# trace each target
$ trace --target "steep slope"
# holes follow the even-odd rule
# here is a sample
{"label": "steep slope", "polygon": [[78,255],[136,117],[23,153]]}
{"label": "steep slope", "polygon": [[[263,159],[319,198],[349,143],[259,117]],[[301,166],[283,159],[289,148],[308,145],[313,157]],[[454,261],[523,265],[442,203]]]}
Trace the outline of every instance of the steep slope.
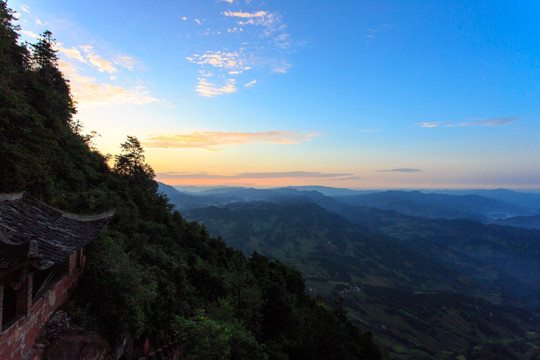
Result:
{"label": "steep slope", "polygon": [[440,262],[405,247],[403,243],[375,234],[363,227],[359,227],[311,203],[272,204],[259,202],[234,204],[221,208],[213,207],[193,210],[185,214],[188,218],[204,221],[210,233],[220,234],[226,242],[249,253],[254,250],[294,265],[303,273],[310,288],[328,298],[342,296],[349,311],[349,316],[373,332],[390,350],[394,359],[451,359],[461,355],[472,356],[478,349],[487,349],[492,342],[503,343],[514,359],[532,359],[535,349],[527,342],[538,340],[537,327],[539,323],[536,315],[526,310],[492,305],[484,300],[474,299],[461,294],[465,292],[471,295],[489,295],[489,289],[455,270],[450,270]]}
{"label": "steep slope", "polygon": [[489,355],[492,344],[499,344],[495,355],[505,355],[500,359],[536,359],[540,354],[540,350],[535,345],[540,339],[538,329],[539,321],[538,317],[523,309],[494,305],[482,299],[465,297],[461,294],[445,292],[424,292],[384,287],[361,286],[341,291],[346,306],[351,309],[349,313],[362,327],[370,330],[392,351],[392,359],[455,359],[464,358],[471,359],[494,359],[493,354]]}
{"label": "steep slope", "polygon": [[493,225],[486,225],[470,220],[425,219],[403,215],[394,211],[354,206],[343,206],[337,211],[343,216],[351,221],[400,240],[406,246],[420,253],[440,261],[448,267],[458,272],[468,274],[492,290],[485,296],[493,301],[532,308],[540,307],[540,301],[535,295],[540,288],[540,231]]}
{"label": "steep slope", "polygon": [[381,285],[421,290],[446,290],[463,291],[472,287],[472,283],[467,277],[448,270],[439,263],[406,248],[395,240],[375,234],[367,229],[347,221],[338,215],[329,213],[317,205],[310,203],[275,204],[263,202],[233,204],[223,208],[211,207],[189,211],[184,214],[188,219],[203,220],[210,233],[222,236],[228,244],[248,254],[256,251],[297,267],[301,270],[308,281],[324,281],[338,278],[351,283]]}
{"label": "steep slope", "polygon": [[[222,188],[208,191],[206,193],[219,193],[222,199],[227,199],[227,202],[208,202],[222,206],[228,203],[240,202],[242,198],[250,200],[255,199],[266,199],[275,203],[286,201],[313,202],[331,212],[341,215],[352,222],[366,227],[376,232],[401,240],[403,245],[430,258],[437,259],[450,269],[473,278],[482,283],[485,297],[495,302],[534,308],[540,306],[540,301],[535,295],[540,289],[540,264],[537,260],[540,252],[540,233],[529,230],[483,224],[475,221],[455,219],[454,220],[432,219],[409,216],[390,210],[383,210],[371,207],[356,206],[339,202],[316,191],[299,191],[291,188],[260,190],[256,189]],[[438,199],[451,199],[450,203],[455,202],[462,203],[472,198],[478,204],[478,196],[453,196],[437,194],[428,194],[427,198]],[[424,198],[425,194],[411,194],[405,192],[413,197]],[[487,204],[491,203],[490,199],[481,198],[481,202],[488,200]],[[468,208],[478,208],[474,204]]]}

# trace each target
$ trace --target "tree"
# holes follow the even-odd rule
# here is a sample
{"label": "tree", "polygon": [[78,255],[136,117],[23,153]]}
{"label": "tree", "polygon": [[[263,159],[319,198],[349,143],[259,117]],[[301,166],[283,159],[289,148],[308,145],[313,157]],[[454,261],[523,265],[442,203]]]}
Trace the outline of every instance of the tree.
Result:
{"label": "tree", "polygon": [[121,154],[115,156],[115,164],[114,171],[118,174],[128,176],[145,178],[149,180],[154,178],[155,174],[152,168],[147,164],[145,162],[144,150],[136,137],[132,136],[127,136],[127,141],[121,144],[122,152]]}
{"label": "tree", "polygon": [[18,31],[19,27],[12,24],[14,19],[11,10],[7,6],[5,1],[0,1],[0,81],[12,79],[18,75],[26,59],[27,52],[25,47],[17,44],[19,36]]}
{"label": "tree", "polygon": [[152,168],[145,161],[144,150],[138,139],[133,136],[127,136],[127,141],[121,144],[122,151],[120,155],[115,155],[115,165],[113,171],[117,174],[122,176],[131,178],[136,183],[143,186],[144,190],[148,192],[155,192],[157,189],[157,184],[154,180],[155,174]]}
{"label": "tree", "polygon": [[32,44],[34,66],[41,69],[45,69],[56,68],[58,58],[56,54],[58,52],[54,48],[55,39],[52,36],[52,32],[46,29],[41,35],[41,37],[36,44]]}
{"label": "tree", "polygon": [[74,125],[72,118],[76,111],[70,92],[69,82],[63,76],[58,67],[58,63],[57,50],[55,50],[55,41],[50,31],[46,30],[41,36],[37,43],[31,45],[32,52],[31,57],[31,61],[32,69],[35,74],[31,97],[33,105],[46,119],[45,125],[49,128],[56,132],[64,131],[72,132]]}

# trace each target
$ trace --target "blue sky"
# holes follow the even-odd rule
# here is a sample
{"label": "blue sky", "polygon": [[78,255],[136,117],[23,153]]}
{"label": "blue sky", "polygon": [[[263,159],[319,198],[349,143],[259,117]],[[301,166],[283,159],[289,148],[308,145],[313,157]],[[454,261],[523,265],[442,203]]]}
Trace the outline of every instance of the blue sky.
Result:
{"label": "blue sky", "polygon": [[127,135],[136,135],[146,148],[147,159],[161,181],[171,184],[273,186],[313,184],[357,188],[491,188],[540,189],[540,123],[540,45],[540,3],[531,0],[512,3],[505,1],[323,1],[191,0],[154,2],[126,1],[9,0],[7,5],[17,12],[22,30],[21,39],[29,41],[48,28],[58,41],[60,66],[70,83],[79,108],[76,118],[84,124],[85,132],[96,131],[95,146],[103,152],[115,154]]}

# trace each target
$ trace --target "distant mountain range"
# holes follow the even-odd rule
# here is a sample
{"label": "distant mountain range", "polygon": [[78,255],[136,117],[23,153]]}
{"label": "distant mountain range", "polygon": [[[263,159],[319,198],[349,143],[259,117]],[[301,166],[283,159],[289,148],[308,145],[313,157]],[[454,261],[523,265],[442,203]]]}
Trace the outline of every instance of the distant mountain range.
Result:
{"label": "distant mountain range", "polygon": [[[536,229],[540,228],[537,216],[540,216],[540,193],[522,193],[504,189],[494,190],[460,190],[432,191],[428,192],[396,190],[386,191],[375,191],[371,190],[363,191],[316,186],[307,186],[265,189],[234,187],[206,188],[194,187],[182,187],[192,191],[180,191],[171,186],[160,184],[160,190],[169,197],[179,210],[185,210],[208,206],[223,206],[234,202],[261,201],[279,202],[288,199],[308,199],[317,203],[333,201],[339,203],[371,207],[387,210],[394,210],[406,215],[428,218],[463,219],[470,219],[479,221],[483,223],[492,223]],[[520,218],[506,223],[505,219]]]}
{"label": "distant mountain range", "polygon": [[478,195],[452,195],[432,193],[424,193],[417,191],[385,191],[376,193],[355,195],[335,196],[335,201],[356,205],[375,207],[381,209],[387,209],[394,210],[407,215],[431,218],[464,218],[478,220],[484,222],[489,222],[490,220],[504,218],[521,215],[529,215],[533,214],[539,210],[513,204],[499,200],[485,197]]}
{"label": "distant mountain range", "polygon": [[[231,188],[208,189],[197,192],[179,192],[171,187],[159,185],[187,219],[204,222],[211,235],[221,236],[228,245],[250,254],[254,251],[297,267],[304,275],[311,290],[329,299],[342,297],[351,318],[376,335],[391,352],[393,359],[453,359],[461,355],[469,359],[492,359],[494,353],[506,354],[504,359],[532,359],[540,354],[540,350],[531,344],[540,343],[540,231],[492,224],[487,222],[510,222],[512,214],[530,214],[539,211],[534,201],[536,194],[514,193],[516,200],[510,202],[475,194],[444,194],[402,191],[358,192],[353,190],[313,187],[265,189]],[[536,215],[519,215],[533,222]],[[493,347],[492,343],[505,344],[502,348]],[[495,193],[511,197],[505,190]],[[504,214],[505,219],[495,219]]]}

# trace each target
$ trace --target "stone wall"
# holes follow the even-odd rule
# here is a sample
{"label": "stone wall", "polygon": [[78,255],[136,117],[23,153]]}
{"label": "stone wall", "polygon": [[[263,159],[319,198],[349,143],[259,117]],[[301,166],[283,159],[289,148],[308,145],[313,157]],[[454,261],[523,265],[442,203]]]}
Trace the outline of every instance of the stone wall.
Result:
{"label": "stone wall", "polygon": [[0,359],[5,360],[18,360],[32,357],[31,348],[49,318],[53,315],[57,308],[67,300],[70,289],[72,289],[77,281],[81,273],[80,269],[72,264],[77,264],[77,253],[74,253],[69,260],[69,271],[47,290],[43,292],[33,300],[32,297],[32,277],[30,276],[24,285],[26,292],[26,308],[25,315],[21,316],[11,325],[0,333]]}

